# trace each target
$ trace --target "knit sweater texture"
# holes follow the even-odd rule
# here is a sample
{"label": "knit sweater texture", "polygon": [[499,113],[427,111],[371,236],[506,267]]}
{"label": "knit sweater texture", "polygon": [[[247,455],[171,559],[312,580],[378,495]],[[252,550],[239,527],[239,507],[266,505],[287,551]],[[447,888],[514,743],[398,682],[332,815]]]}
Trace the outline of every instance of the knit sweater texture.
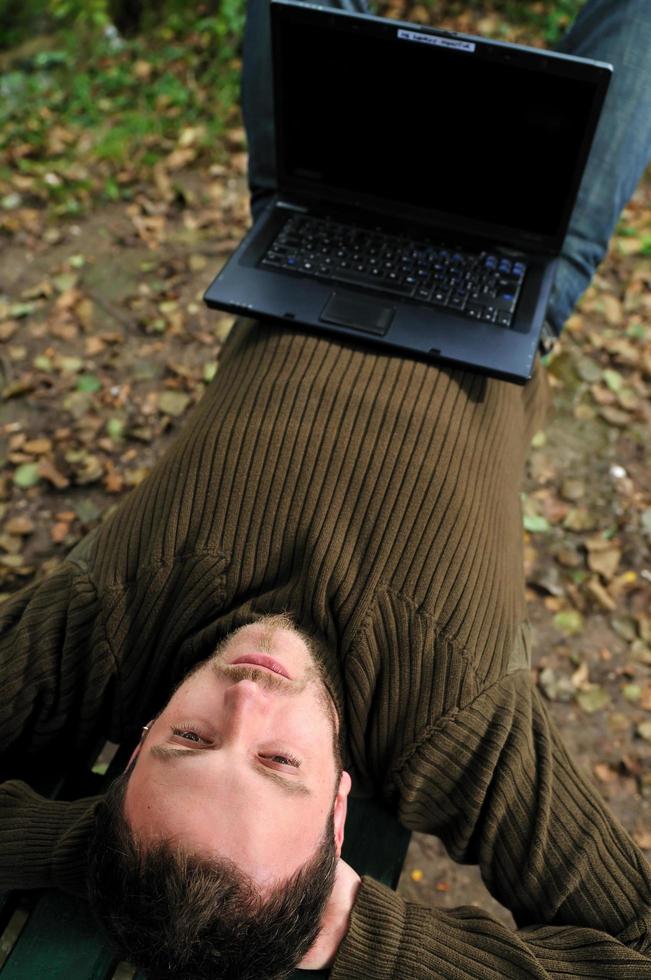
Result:
{"label": "knit sweater texture", "polygon": [[324,641],[318,645],[342,719],[354,792],[381,795],[408,828],[439,835],[454,860],[479,864],[486,886],[513,914],[517,928],[511,931],[474,906],[443,911],[412,904],[365,877],[331,979],[563,977],[651,978],[651,872],[643,856],[569,758],[529,675],[530,648],[523,584],[520,485],[529,439],[542,423],[546,397],[541,369],[525,387],[274,326],[238,320],[222,351],[218,373],[176,441],[147,478],[54,572],[0,606],[0,767],[0,888],[57,886],[83,895],[87,843],[96,801],[51,802],[35,793],[23,779],[31,764],[81,754],[100,737],[132,742],[189,669],[210,654],[227,632],[264,614],[287,611]]}

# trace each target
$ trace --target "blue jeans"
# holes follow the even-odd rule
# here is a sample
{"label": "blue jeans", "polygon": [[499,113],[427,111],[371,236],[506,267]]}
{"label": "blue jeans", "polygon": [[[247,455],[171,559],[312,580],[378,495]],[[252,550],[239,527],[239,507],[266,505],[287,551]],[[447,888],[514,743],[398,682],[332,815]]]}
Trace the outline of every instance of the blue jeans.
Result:
{"label": "blue jeans", "polygon": [[[612,63],[615,70],[563,247],[547,312],[547,322],[558,335],[606,252],[620,212],[632,195],[651,157],[651,0],[588,0],[557,49],[562,52]],[[252,214],[256,218],[275,190],[275,153],[272,108],[269,17],[269,0],[248,0],[247,22],[244,43],[244,65],[242,85],[242,104],[249,149],[249,180]],[[366,0],[319,0],[320,4],[362,13],[369,12]]]}

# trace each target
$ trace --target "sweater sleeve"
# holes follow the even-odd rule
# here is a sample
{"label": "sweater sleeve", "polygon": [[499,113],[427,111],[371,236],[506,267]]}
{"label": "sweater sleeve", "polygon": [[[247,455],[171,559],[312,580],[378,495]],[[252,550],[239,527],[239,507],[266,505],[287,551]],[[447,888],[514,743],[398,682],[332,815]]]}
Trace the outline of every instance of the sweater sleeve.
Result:
{"label": "sweater sleeve", "polygon": [[16,888],[25,889],[54,887],[82,897],[86,897],[86,872],[88,844],[94,823],[95,806],[101,797],[87,798],[70,802],[48,799],[36,793],[22,781],[10,780],[0,784],[0,891]]}
{"label": "sweater sleeve", "polygon": [[331,980],[464,980],[542,980],[578,977],[608,980],[650,980],[651,961],[648,957],[596,929],[574,927],[532,926],[516,931],[510,930],[479,909],[467,906],[451,910],[433,909],[406,902],[387,887],[369,878],[364,878],[352,912],[348,933],[341,944],[330,974]]}
{"label": "sweater sleeve", "polygon": [[87,752],[106,728],[107,717],[113,710],[114,665],[100,626],[97,592],[82,567],[66,562],[58,570],[4,602],[0,609],[0,780],[0,888],[58,886],[70,891],[83,891],[83,873],[87,836],[92,822],[93,800],[66,802],[47,800],[21,781],[23,776],[45,769],[49,776],[62,775],[72,760]]}
{"label": "sweater sleeve", "polygon": [[[360,890],[350,931],[339,955],[347,970],[334,976],[531,977],[651,977],[651,871],[644,857],[571,762],[527,671],[521,669],[485,690],[467,706],[435,722],[399,759],[392,782],[400,820],[409,828],[438,835],[455,861],[479,864],[486,887],[513,913],[518,930],[508,930],[477,909],[426,910],[411,906],[371,883]],[[376,973],[368,961],[362,970],[366,950],[376,958],[379,947],[388,949],[393,941],[395,964]],[[412,975],[411,961],[421,964]]]}

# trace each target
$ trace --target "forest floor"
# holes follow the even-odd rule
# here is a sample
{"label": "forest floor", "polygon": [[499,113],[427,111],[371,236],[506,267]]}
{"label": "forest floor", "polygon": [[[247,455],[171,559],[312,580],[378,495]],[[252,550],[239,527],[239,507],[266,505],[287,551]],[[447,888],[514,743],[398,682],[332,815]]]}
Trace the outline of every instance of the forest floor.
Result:
{"label": "forest floor", "polygon": [[[244,133],[236,120],[211,161],[195,160],[191,151],[197,132],[183,130],[178,144],[126,200],[94,205],[72,220],[53,216],[24,175],[0,183],[0,592],[3,599],[48,571],[148,473],[218,369],[220,348],[233,319],[205,309],[201,296],[248,224]],[[554,407],[545,430],[534,437],[523,492],[527,597],[535,631],[534,672],[572,755],[638,843],[651,858],[651,233],[651,178],[647,176],[623,215],[606,259],[574,315],[547,367]],[[474,868],[452,865],[437,841],[415,834],[399,889],[410,898],[442,905],[481,904],[508,920],[508,914],[488,897]],[[491,25],[461,14],[442,25],[488,33]]]}

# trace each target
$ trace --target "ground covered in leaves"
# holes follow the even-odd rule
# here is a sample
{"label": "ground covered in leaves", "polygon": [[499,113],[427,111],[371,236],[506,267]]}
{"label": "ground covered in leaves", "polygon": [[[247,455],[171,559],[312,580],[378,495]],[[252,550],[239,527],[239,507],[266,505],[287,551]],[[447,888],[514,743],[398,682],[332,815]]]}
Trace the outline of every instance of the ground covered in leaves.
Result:
{"label": "ground covered in leaves", "polygon": [[[185,123],[170,81],[161,87],[159,110],[173,109],[176,126],[143,135],[152,153],[125,160],[105,155],[95,164],[91,137],[79,146],[79,131],[51,109],[33,117],[38,139],[7,140],[0,151],[0,590],[3,599],[48,571],[145,476],[218,369],[220,346],[231,324],[230,318],[205,310],[201,295],[248,223],[245,141],[236,110],[228,108],[221,134],[210,145],[200,117]],[[535,674],[571,751],[642,848],[651,856],[651,263],[651,179],[645,180],[625,211],[607,257],[547,367],[555,403],[548,427],[534,438],[523,494],[526,575],[531,618],[536,628]],[[436,841],[415,836],[400,888],[407,896],[441,904],[489,903],[473,870],[450,864]],[[483,11],[449,3],[434,19],[431,7],[411,7],[411,17],[459,29],[543,44],[542,21],[510,26],[486,3]],[[159,70],[143,50],[135,69],[144,87]],[[405,15],[402,5],[387,10]]]}

